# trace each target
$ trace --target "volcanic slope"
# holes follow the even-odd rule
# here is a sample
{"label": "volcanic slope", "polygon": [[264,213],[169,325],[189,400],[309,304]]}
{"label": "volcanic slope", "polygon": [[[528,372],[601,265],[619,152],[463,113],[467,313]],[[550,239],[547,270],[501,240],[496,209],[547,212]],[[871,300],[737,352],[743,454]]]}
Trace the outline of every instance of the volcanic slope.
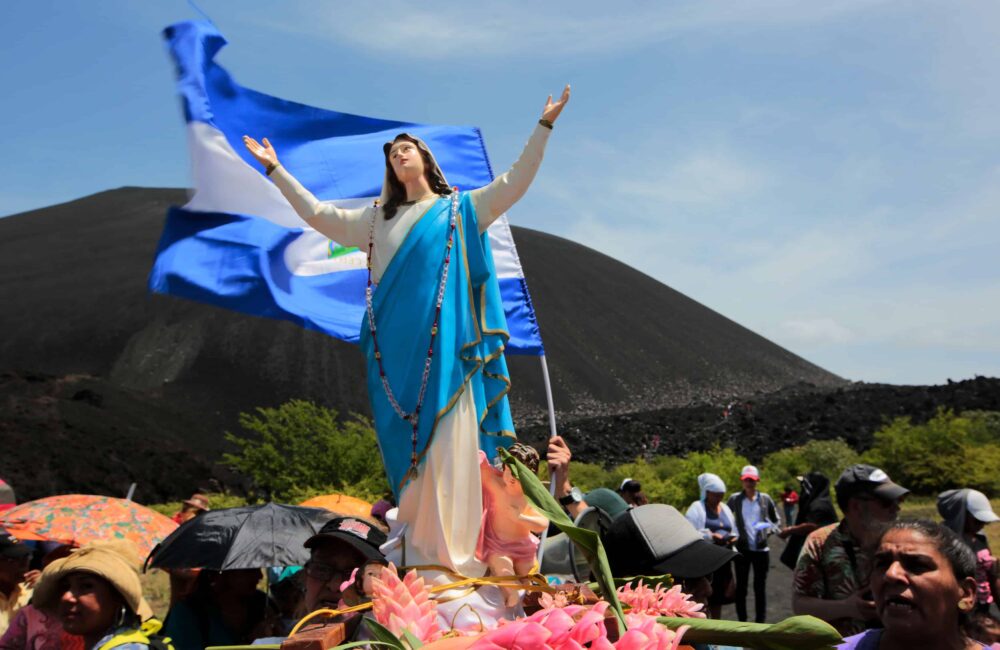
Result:
{"label": "volcanic slope", "polygon": [[[236,414],[301,396],[345,412],[368,412],[361,356],[355,347],[285,322],[261,319],[146,291],[146,282],[168,205],[185,203],[184,189],[121,188],[0,220],[0,442],[5,450],[0,469],[30,493],[85,489],[109,491],[137,479],[159,497],[190,493],[189,480],[218,474],[213,465],[223,447],[222,430],[236,430]],[[513,228],[542,332],[558,411],[574,417],[621,413],[680,405],[695,399],[770,391],[801,382],[832,388],[844,381],[622,263],[578,244],[536,231]],[[537,422],[545,407],[538,359],[510,356],[514,417],[521,423]],[[161,476],[148,466],[159,452],[191,470],[171,477],[169,466]],[[76,462],[92,465],[91,480],[65,471]],[[17,443],[30,435],[36,444]]]}

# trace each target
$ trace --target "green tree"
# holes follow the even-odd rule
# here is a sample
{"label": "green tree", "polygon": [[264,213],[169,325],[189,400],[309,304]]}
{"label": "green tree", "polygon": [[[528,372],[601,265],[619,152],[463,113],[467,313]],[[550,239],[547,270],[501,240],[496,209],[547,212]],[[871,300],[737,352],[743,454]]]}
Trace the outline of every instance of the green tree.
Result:
{"label": "green tree", "polygon": [[795,477],[814,471],[822,473],[835,483],[841,472],[849,466],[860,462],[860,455],[844,441],[838,438],[833,440],[812,440],[802,445],[773,452],[764,458],[761,465],[762,477],[761,489],[775,497],[782,491],[785,485],[791,485],[798,491],[798,482]]}
{"label": "green tree", "polygon": [[980,412],[958,415],[950,410],[942,409],[926,424],[913,424],[909,418],[897,418],[875,433],[875,444],[864,456],[867,461],[882,468],[897,482],[918,494],[933,495],[945,489],[957,487],[972,487],[991,495],[1000,491],[1000,476],[996,471],[1000,457],[1000,442],[997,435],[996,416]]}
{"label": "green tree", "polygon": [[338,412],[303,400],[292,400],[276,408],[259,408],[253,413],[241,413],[238,421],[247,434],[238,436],[227,431],[226,439],[237,447],[238,452],[224,454],[222,463],[252,480],[254,486],[268,498],[285,502],[311,493],[338,492],[371,500],[380,497],[388,489],[373,428],[368,420],[358,415],[340,420]]}

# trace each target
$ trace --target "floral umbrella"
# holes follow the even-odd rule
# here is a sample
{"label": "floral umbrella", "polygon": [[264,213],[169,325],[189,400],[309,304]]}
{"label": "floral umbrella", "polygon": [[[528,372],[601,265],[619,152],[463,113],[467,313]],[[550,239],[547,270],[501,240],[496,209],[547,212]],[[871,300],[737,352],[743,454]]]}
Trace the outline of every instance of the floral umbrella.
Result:
{"label": "floral umbrella", "polygon": [[335,493],[313,497],[305,501],[298,505],[309,507],[316,507],[325,509],[343,516],[356,516],[366,518],[371,518],[371,511],[372,505],[362,499],[341,494]]}
{"label": "floral umbrella", "polygon": [[77,494],[52,496],[21,504],[0,513],[0,525],[18,538],[54,541],[81,546],[91,542],[126,539],[134,543],[142,556],[147,555],[153,547],[172,532],[178,526],[171,519],[135,502],[113,497]]}

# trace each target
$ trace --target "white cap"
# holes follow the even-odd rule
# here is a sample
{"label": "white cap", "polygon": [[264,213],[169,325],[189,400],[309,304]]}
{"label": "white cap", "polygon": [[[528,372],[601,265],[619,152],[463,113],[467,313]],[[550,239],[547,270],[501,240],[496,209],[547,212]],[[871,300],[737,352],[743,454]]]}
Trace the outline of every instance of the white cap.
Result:
{"label": "white cap", "polygon": [[751,478],[759,481],[760,478],[758,469],[752,465],[747,465],[742,468],[741,473],[741,480]]}
{"label": "white cap", "polygon": [[975,519],[983,523],[990,523],[1000,521],[1000,517],[993,511],[989,500],[983,493],[976,490],[968,489],[966,496],[966,509]]}

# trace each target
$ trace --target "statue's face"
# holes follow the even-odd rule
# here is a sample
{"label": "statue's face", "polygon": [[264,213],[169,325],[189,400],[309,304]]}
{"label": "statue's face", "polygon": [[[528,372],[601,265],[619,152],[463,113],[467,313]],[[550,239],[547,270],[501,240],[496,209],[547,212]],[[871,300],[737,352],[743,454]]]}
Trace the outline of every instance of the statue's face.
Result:
{"label": "statue's face", "polygon": [[425,172],[425,166],[423,156],[415,143],[405,139],[394,143],[389,152],[389,158],[390,164],[398,180],[404,184],[412,180],[422,177]]}

